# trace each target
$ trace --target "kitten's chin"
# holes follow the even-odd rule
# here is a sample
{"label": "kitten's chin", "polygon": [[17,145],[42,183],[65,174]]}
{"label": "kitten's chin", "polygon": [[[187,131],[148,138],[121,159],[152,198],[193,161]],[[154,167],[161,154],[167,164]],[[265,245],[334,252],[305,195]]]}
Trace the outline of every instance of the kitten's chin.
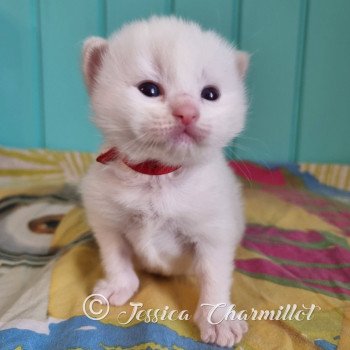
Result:
{"label": "kitten's chin", "polygon": [[197,142],[194,137],[185,132],[169,137],[169,140],[168,138],[167,143],[174,147],[194,147]]}
{"label": "kitten's chin", "polygon": [[168,146],[164,153],[166,159],[170,160],[172,164],[189,165],[204,161],[202,160],[206,158],[206,155],[210,149],[204,145],[200,145],[190,136],[185,133],[179,135],[175,138],[168,141]]}

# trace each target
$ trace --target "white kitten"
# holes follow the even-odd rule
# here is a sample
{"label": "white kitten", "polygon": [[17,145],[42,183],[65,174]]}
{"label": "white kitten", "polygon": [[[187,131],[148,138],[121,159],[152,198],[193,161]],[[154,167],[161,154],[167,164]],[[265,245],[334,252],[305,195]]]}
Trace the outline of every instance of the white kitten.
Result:
{"label": "white kitten", "polygon": [[248,326],[242,321],[224,321],[215,326],[207,322],[208,310],[199,304],[230,303],[234,252],[242,236],[244,229],[240,186],[225,162],[222,148],[243,130],[246,108],[246,101],[243,80],[248,64],[248,55],[238,51],[212,31],[204,31],[197,24],[169,17],[131,23],[107,40],[95,37],[86,40],[83,53],[83,66],[86,82],[91,98],[96,123],[104,134],[107,153],[99,158],[100,162],[92,165],[82,184],[83,197],[88,219],[99,245],[106,277],[97,283],[94,292],[102,294],[114,305],[122,305],[132,297],[139,287],[139,280],[134,269],[134,263],[148,271],[165,274],[193,273],[197,276],[200,286],[200,299],[195,316],[203,341],[229,347],[240,341]]}

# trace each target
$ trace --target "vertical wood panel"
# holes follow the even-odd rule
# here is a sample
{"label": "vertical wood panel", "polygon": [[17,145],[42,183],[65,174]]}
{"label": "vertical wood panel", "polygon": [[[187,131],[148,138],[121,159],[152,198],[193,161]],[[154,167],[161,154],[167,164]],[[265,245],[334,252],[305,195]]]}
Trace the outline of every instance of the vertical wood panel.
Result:
{"label": "vertical wood panel", "polygon": [[52,148],[65,149],[96,150],[100,140],[96,129],[89,120],[90,113],[87,95],[83,86],[83,81],[80,67],[81,61],[81,51],[83,40],[90,35],[104,35],[104,18],[101,19],[103,1],[97,0],[46,0],[40,2],[41,6],[42,40],[44,92],[45,130],[47,147]]}
{"label": "vertical wood panel", "polygon": [[40,64],[39,54],[40,42],[37,3],[33,0],[0,0],[0,7],[0,121],[0,143],[7,146],[24,147],[36,147],[43,146],[42,127]]}
{"label": "vertical wood panel", "polygon": [[298,35],[298,29],[301,1],[279,0],[266,0],[262,1],[244,0],[242,4],[241,13],[240,44],[241,48],[251,53],[251,63],[247,81],[250,99],[250,110],[246,130],[236,143],[235,153],[240,158],[247,158],[262,161],[285,161],[289,159],[290,153],[290,137],[294,110],[293,106],[296,80],[295,75],[297,65]]}
{"label": "vertical wood panel", "polygon": [[350,2],[346,0],[310,0],[305,66],[304,83],[302,102],[301,125],[298,156],[300,161],[332,162],[350,162],[350,19]]}
{"label": "vertical wood panel", "polygon": [[171,0],[149,0],[145,1],[135,0],[107,0],[107,31],[108,35],[115,31],[122,25],[127,22],[138,19],[143,18],[147,18],[153,15],[161,15],[170,14],[172,10],[172,4]]}
{"label": "vertical wood panel", "polygon": [[305,59],[306,45],[307,29],[307,25],[309,10],[309,1],[305,0],[300,3],[299,25],[298,32],[298,44],[296,62],[295,75],[295,79],[293,109],[292,121],[290,135],[290,145],[289,143],[290,152],[289,161],[293,162],[297,162],[298,158],[299,137],[300,133],[301,113],[301,106],[303,90],[303,83],[305,72]]}
{"label": "vertical wood panel", "polygon": [[230,41],[235,41],[237,37],[238,10],[238,4],[239,0],[190,0],[192,1],[184,0],[176,0],[175,3],[174,10],[175,14],[184,18],[194,20],[198,22],[206,28],[216,30],[224,36]]}

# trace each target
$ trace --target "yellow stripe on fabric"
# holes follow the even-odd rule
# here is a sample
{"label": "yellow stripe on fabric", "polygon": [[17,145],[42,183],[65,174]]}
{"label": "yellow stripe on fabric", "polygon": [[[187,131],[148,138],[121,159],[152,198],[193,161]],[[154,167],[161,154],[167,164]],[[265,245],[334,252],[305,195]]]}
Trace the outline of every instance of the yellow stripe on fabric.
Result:
{"label": "yellow stripe on fabric", "polygon": [[38,154],[37,152],[29,151],[25,152],[25,151],[7,149],[5,148],[0,148],[0,156],[1,156],[18,159],[19,160],[32,163],[48,165],[56,165],[56,162],[48,159],[45,154]]}
{"label": "yellow stripe on fabric", "polygon": [[316,166],[315,164],[310,164],[309,167],[311,173],[315,174]]}
{"label": "yellow stripe on fabric", "polygon": [[349,170],[348,168],[347,173],[345,177],[346,179],[345,182],[345,189],[350,190],[350,169]]}
{"label": "yellow stripe on fabric", "polygon": [[72,151],[71,153],[68,153],[66,158],[68,163],[69,163],[70,167],[71,170],[75,177],[81,177],[80,167],[79,166],[76,160],[75,155]]}
{"label": "yellow stripe on fabric", "polygon": [[345,186],[346,189],[350,189],[350,173],[349,171],[346,177]]}
{"label": "yellow stripe on fabric", "polygon": [[314,172],[315,176],[319,179],[321,175],[322,171],[322,166],[318,165],[315,166],[315,170]]}
{"label": "yellow stripe on fabric", "polygon": [[86,153],[82,153],[81,156],[83,161],[84,167],[84,172],[86,172],[94,160],[94,156],[91,154]]}
{"label": "yellow stripe on fabric", "polygon": [[350,186],[346,187],[346,180],[348,176],[349,178],[350,174],[350,166],[344,166],[342,170],[342,176],[341,180],[342,186],[344,189],[348,189],[349,191],[350,187]]}
{"label": "yellow stripe on fabric", "polygon": [[58,174],[60,173],[60,169],[29,169],[17,168],[15,169],[0,169],[0,176],[32,176],[54,174]]}
{"label": "yellow stripe on fabric", "polygon": [[76,176],[78,176],[80,179],[84,174],[82,164],[80,160],[80,158],[77,152],[73,152],[75,153],[71,153],[71,157],[72,165],[74,168]]}
{"label": "yellow stripe on fabric", "polygon": [[25,182],[21,181],[13,185],[15,186],[10,186],[5,188],[0,186],[0,199],[11,196],[27,194],[25,195],[45,195],[53,193],[59,191],[62,187],[64,182],[59,180],[49,181],[45,180],[44,185],[42,180],[38,181],[31,181]]}
{"label": "yellow stripe on fabric", "polygon": [[335,165],[331,167],[331,180],[330,184],[331,186],[336,187],[337,183],[336,181],[337,177],[337,166]]}
{"label": "yellow stripe on fabric", "polygon": [[61,163],[64,159],[65,158],[65,154],[64,153],[52,152],[51,154],[52,158],[57,164]]}
{"label": "yellow stripe on fabric", "polygon": [[[85,175],[88,168],[91,163],[92,160],[91,155],[89,159],[85,153],[76,153],[75,156],[79,165],[80,173],[81,175]],[[85,159],[86,158],[89,160],[85,161]]]}
{"label": "yellow stripe on fabric", "polygon": [[340,188],[340,180],[339,182],[341,169],[342,167],[339,165],[335,165],[334,168],[334,173],[335,171],[334,178],[334,186],[338,188]]}
{"label": "yellow stripe on fabric", "polygon": [[84,170],[83,165],[80,154],[78,152],[74,152],[73,157],[74,155],[74,160],[76,164],[79,175],[81,178],[84,174]]}
{"label": "yellow stripe on fabric", "polygon": [[329,184],[331,177],[331,170],[329,166],[328,165],[324,167],[326,167],[326,178],[325,183],[328,184]]}
{"label": "yellow stripe on fabric", "polygon": [[350,190],[350,172],[348,172],[346,176],[345,184],[344,188],[348,190]]}
{"label": "yellow stripe on fabric", "polygon": [[339,179],[339,187],[343,189],[345,189],[345,183],[347,171],[346,167],[342,167],[340,172]]}
{"label": "yellow stripe on fabric", "polygon": [[326,176],[325,172],[326,168],[323,164],[322,166],[319,167],[321,168],[319,181],[322,182],[326,181],[325,180],[325,174]]}

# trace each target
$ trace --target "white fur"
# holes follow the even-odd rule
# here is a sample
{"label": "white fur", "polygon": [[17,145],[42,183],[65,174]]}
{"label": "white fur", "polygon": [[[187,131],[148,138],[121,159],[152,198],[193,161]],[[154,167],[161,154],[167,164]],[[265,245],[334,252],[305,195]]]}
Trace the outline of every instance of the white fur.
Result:
{"label": "white fur", "polygon": [[[180,20],[173,17],[165,17],[136,22],[126,26],[108,40],[93,38],[86,41],[84,51],[84,69],[90,92],[95,121],[105,136],[105,148],[115,147],[132,162],[140,162],[149,159],[155,159],[169,165],[181,165],[180,169],[167,175],[151,176],[137,173],[129,168],[119,159],[106,165],[96,163],[92,165],[82,184],[82,193],[88,219],[99,245],[106,278],[96,284],[95,292],[104,294],[113,305],[121,305],[128,301],[138,289],[139,281],[134,269],[135,264],[149,271],[168,275],[186,273],[197,274],[201,290],[199,303],[230,303],[234,253],[244,231],[244,222],[240,186],[227,165],[221,149],[243,130],[246,107],[243,78],[247,64],[247,56],[237,51],[215,33],[202,30],[197,24]],[[206,321],[206,309],[198,306],[195,317],[204,341],[230,346],[239,341],[247,328],[244,323],[237,321],[225,321],[214,327]],[[184,100],[188,101],[199,110],[199,118],[193,128],[201,137],[196,143],[186,137],[182,142],[172,136],[179,126],[172,113],[172,108]],[[162,86],[163,95],[155,98],[146,97],[137,88],[139,83],[147,80],[155,81]],[[214,85],[219,88],[221,95],[217,101],[208,101],[201,98],[201,90],[208,85]],[[88,76],[91,55],[102,47],[104,51],[99,51],[101,62],[96,76]]]}

